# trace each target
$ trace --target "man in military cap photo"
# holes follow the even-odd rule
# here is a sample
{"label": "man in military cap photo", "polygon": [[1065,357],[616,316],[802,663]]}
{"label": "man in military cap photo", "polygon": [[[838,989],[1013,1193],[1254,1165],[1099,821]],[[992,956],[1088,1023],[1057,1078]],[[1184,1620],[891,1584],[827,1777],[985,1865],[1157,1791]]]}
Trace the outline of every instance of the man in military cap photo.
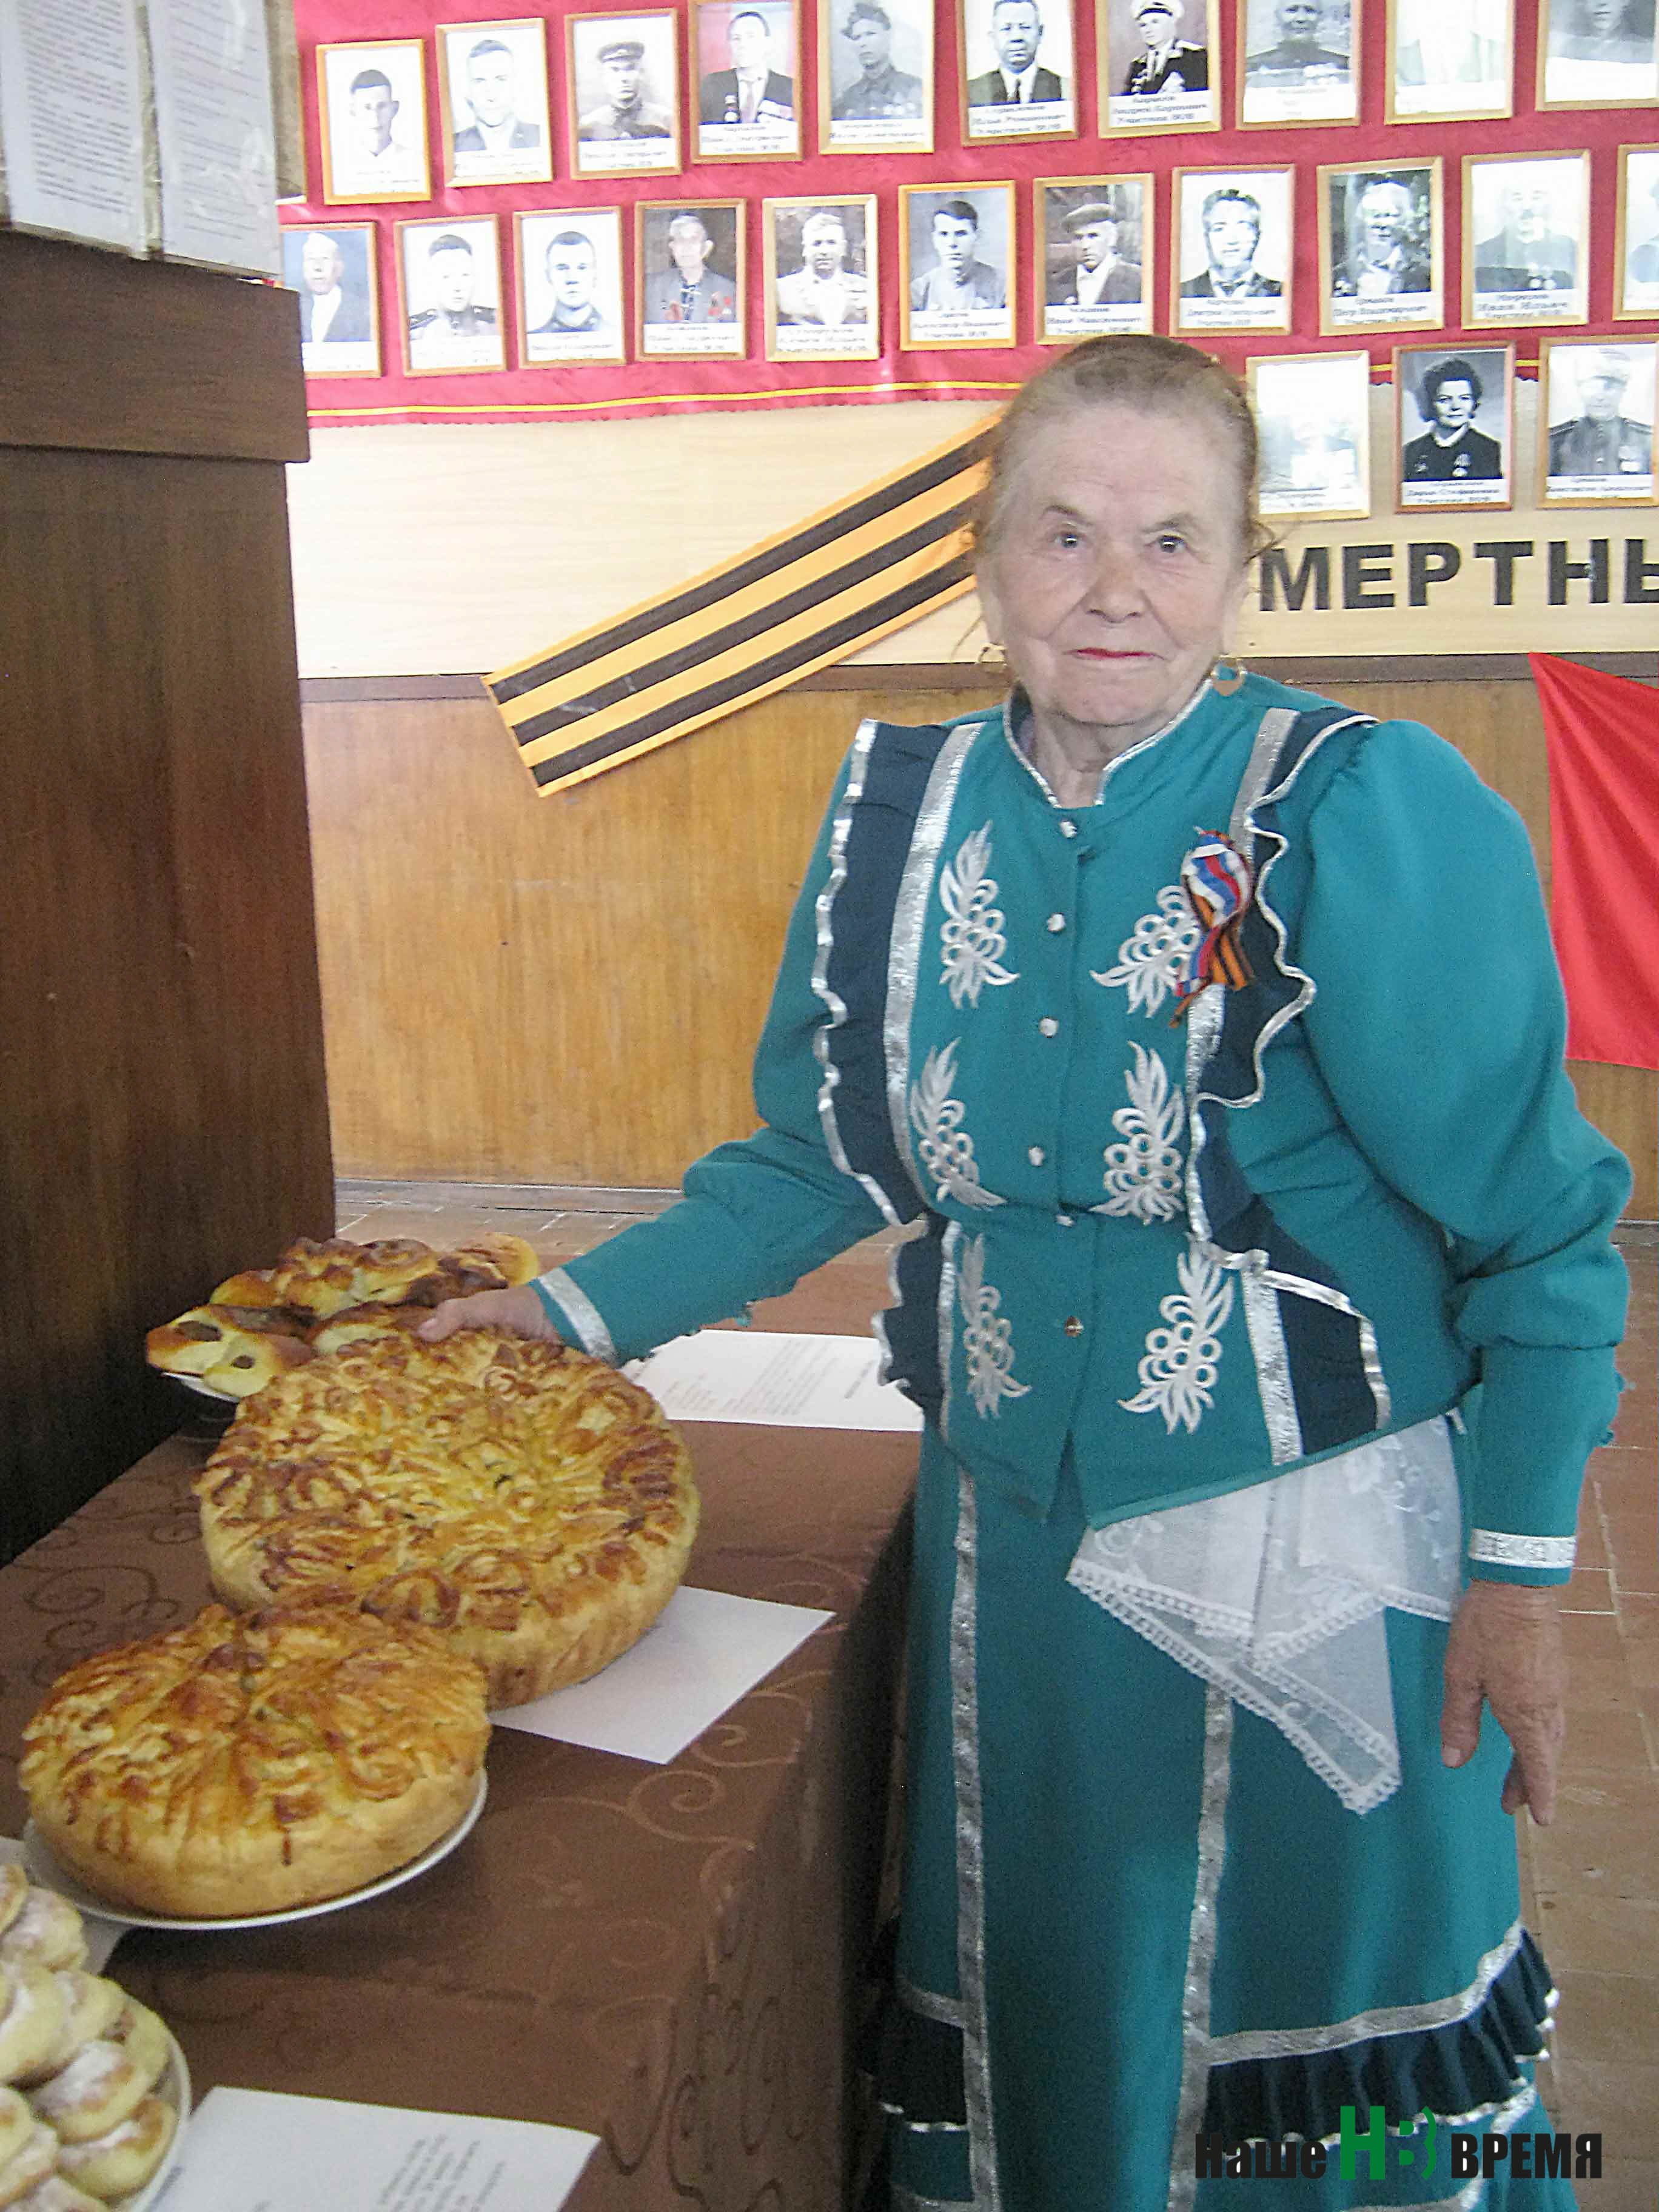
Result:
{"label": "man in military cap photo", "polygon": [[1075,242],[1078,257],[1075,267],[1062,267],[1050,275],[1047,296],[1050,304],[1085,307],[1109,304],[1139,304],[1143,296],[1143,271],[1140,264],[1118,257],[1117,249],[1121,215],[1113,201],[1102,199],[1085,203],[1069,210],[1062,218],[1060,227]]}
{"label": "man in military cap photo", "polygon": [[1548,435],[1547,475],[1551,478],[1652,479],[1655,465],[1653,426],[1625,416],[1624,396],[1632,376],[1632,362],[1624,349],[1610,348],[1553,353],[1549,359],[1552,392],[1564,363],[1571,358],[1577,383],[1579,412],[1571,419],[1552,425]]}
{"label": "man in military cap photo", "polygon": [[1207,91],[1209,84],[1207,47],[1180,38],[1182,15],[1182,0],[1136,0],[1133,15],[1146,51],[1129,65],[1123,88],[1125,95],[1178,94]]}
{"label": "man in military cap photo", "polygon": [[580,141],[591,142],[668,138],[672,137],[672,118],[669,111],[655,104],[649,97],[645,65],[645,45],[638,37],[613,37],[599,46],[596,58],[605,94],[604,101],[579,116],[577,136]]}
{"label": "man in military cap photo", "polygon": [[453,340],[498,335],[498,319],[495,309],[475,301],[477,271],[472,246],[460,232],[445,231],[434,239],[427,252],[424,273],[426,295],[434,304],[411,316],[409,324],[410,366],[420,367],[444,356]]}
{"label": "man in military cap photo", "polygon": [[923,112],[925,89],[921,78],[897,70],[891,62],[892,23],[880,0],[854,0],[841,30],[859,60],[861,75],[857,82],[836,97],[831,109],[832,121],[872,120],[892,117],[920,118]]}

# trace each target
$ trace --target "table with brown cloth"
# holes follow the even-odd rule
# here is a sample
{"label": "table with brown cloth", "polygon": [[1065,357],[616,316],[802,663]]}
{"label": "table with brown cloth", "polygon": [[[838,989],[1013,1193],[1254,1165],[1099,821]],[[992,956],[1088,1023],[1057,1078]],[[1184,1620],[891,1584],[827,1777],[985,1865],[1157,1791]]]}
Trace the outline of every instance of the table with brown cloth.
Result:
{"label": "table with brown cloth", "polygon": [[[703,1522],[686,1580],[695,1586],[830,1611],[836,1615],[680,1756],[662,1767],[498,1728],[489,1747],[489,1801],[471,1836],[424,1876],[362,1905],[263,1929],[125,1934],[108,1971],[164,2017],[186,2053],[198,2099],[216,2084],[556,2123],[599,2136],[569,2212],[840,2212],[854,2187],[868,2130],[851,2052],[865,1962],[880,1910],[915,1437],[683,1423],[703,1499]],[[167,1442],[0,1573],[0,1833],[21,1835],[27,1808],[15,1778],[21,1730],[56,1675],[87,1656],[186,1620],[210,1597],[191,1481],[222,1425],[209,1416]],[[763,1327],[845,1329],[870,1307],[851,1268],[758,1310]]]}

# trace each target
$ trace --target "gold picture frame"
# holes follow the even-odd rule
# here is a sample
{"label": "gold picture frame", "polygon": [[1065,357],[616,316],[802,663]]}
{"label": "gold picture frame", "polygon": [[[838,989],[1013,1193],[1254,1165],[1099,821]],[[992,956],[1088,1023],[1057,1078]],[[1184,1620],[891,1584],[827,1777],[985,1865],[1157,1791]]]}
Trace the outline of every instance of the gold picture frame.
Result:
{"label": "gold picture frame", "polygon": [[[1438,329],[1444,325],[1443,182],[1442,158],[1435,155],[1407,160],[1321,165],[1316,173],[1321,333],[1325,336]],[[1384,216],[1391,207],[1399,216],[1391,239],[1383,230]]]}
{"label": "gold picture frame", "polygon": [[[934,107],[937,83],[936,29],[932,0],[818,0],[817,150],[822,155],[933,153],[934,147]],[[837,87],[836,62],[843,45],[852,46],[860,70]],[[867,114],[836,116],[835,108],[844,103],[872,109]],[[855,25],[861,18],[870,27],[861,34]]]}
{"label": "gold picture frame", "polygon": [[[799,0],[693,0],[688,38],[688,87],[687,125],[692,164],[744,165],[770,160],[799,161],[803,147],[801,108],[803,82]],[[754,118],[745,122],[736,112],[743,94],[738,66],[752,48],[752,35],[745,31],[742,44],[733,44],[738,18],[757,19],[764,27],[763,61],[767,67]],[[724,41],[717,51],[705,37],[706,27],[718,21]],[[703,63],[722,51],[732,66],[706,70]],[[778,40],[779,27],[787,24],[787,54]],[[769,64],[787,58],[787,71]]]}
{"label": "gold picture frame", "polygon": [[[901,349],[911,351],[958,351],[1012,348],[1016,341],[1016,187],[1012,179],[899,185]],[[1000,232],[1002,301],[932,307],[936,271],[941,295],[949,281],[947,254],[957,255],[956,290],[988,292],[996,289],[994,264],[979,258],[988,230]],[[932,258],[921,267],[913,235],[925,204]]]}
{"label": "gold picture frame", "polygon": [[[1395,513],[1414,514],[1461,511],[1505,512],[1514,506],[1516,467],[1515,413],[1516,345],[1446,341],[1437,344],[1395,347],[1394,351]],[[1457,386],[1466,386],[1466,410],[1455,408]],[[1482,473],[1491,466],[1490,447],[1498,448],[1496,473]],[[1451,436],[1442,439],[1434,426],[1437,416]],[[1450,394],[1452,404],[1442,408],[1441,394]],[[1425,396],[1425,386],[1432,380],[1435,390]],[[1415,421],[1407,421],[1408,398]],[[1494,376],[1499,396],[1493,402]]]}
{"label": "gold picture frame", "polygon": [[[1066,176],[1032,180],[1032,327],[1036,344],[1048,346],[1071,345],[1085,337],[1111,332],[1150,332],[1153,326],[1157,259],[1156,179],[1151,173],[1132,172],[1088,177]],[[1107,246],[1115,268],[1139,268],[1139,299],[1123,298],[1127,283],[1112,284],[1111,271],[1097,281],[1102,295],[1092,303],[1084,302],[1079,273],[1087,268],[1085,238],[1099,227],[1086,221],[1090,209],[1112,209],[1111,235],[1088,241],[1096,250]],[[1062,244],[1058,234],[1068,230],[1078,242],[1076,251]],[[1064,284],[1073,296],[1056,300],[1052,295]]]}
{"label": "gold picture frame", "polygon": [[1247,380],[1261,439],[1261,458],[1258,498],[1262,516],[1306,520],[1361,520],[1371,514],[1370,417],[1370,355],[1368,348],[1356,350],[1249,357],[1246,363]]}
{"label": "gold picture frame", "polygon": [[[1079,88],[1076,64],[1075,0],[956,0],[961,143],[964,149],[1075,138],[1079,134]],[[1009,32],[1018,33],[1028,16],[1038,40],[1024,67],[1030,81],[1016,99],[1008,98],[1010,62],[996,46],[998,18],[1006,10]]]}
{"label": "gold picture frame", "polygon": [[[571,174],[584,180],[677,173],[682,169],[683,111],[678,10],[641,8],[621,13],[578,13],[565,18],[565,110]],[[610,84],[604,76],[605,48],[630,46],[640,47],[638,84]],[[584,110],[584,85],[592,89],[595,106]],[[623,93],[632,94],[631,100],[618,100]]]}
{"label": "gold picture frame", "polygon": [[[384,374],[379,298],[378,227],[372,222],[313,222],[283,226],[281,234],[284,285],[300,294],[301,360],[307,380],[349,377],[378,377]],[[307,321],[304,313],[307,242],[316,234],[333,240],[340,263],[337,284],[342,295],[323,342],[313,343],[307,339]],[[340,254],[339,241],[344,238],[356,241],[357,252]],[[351,311],[360,299],[366,313],[361,319]]]}
{"label": "gold picture frame", "polygon": [[[635,359],[742,359],[747,356],[745,202],[741,198],[704,198],[693,194],[677,200],[636,203],[635,253]],[[682,267],[674,256],[674,226],[684,217],[700,222],[708,246],[703,255],[703,275],[711,287],[705,303],[686,302],[685,295],[692,287],[689,263]],[[732,262],[732,274],[714,264],[716,254]]]}
{"label": "gold picture frame", "polygon": [[[1250,15],[1259,11],[1276,27],[1278,0],[1237,0],[1235,119],[1240,131],[1351,126],[1360,121],[1363,68],[1363,0],[1350,0],[1346,70],[1339,73],[1328,65],[1337,58],[1334,48],[1315,48],[1309,55],[1285,52],[1287,41],[1255,55],[1257,82],[1252,87],[1252,58],[1249,46]],[[1267,68],[1277,52],[1284,56],[1273,70]]]}
{"label": "gold picture frame", "polygon": [[[873,360],[880,356],[880,277],[878,197],[874,193],[763,199],[762,208],[765,357],[769,362]],[[833,248],[832,216],[840,221],[842,241],[838,270],[830,270],[828,251],[815,254],[810,239]],[[780,221],[791,232],[800,267],[781,270]]]}
{"label": "gold picture frame", "polygon": [[[1492,40],[1478,26],[1493,22],[1494,0],[1482,0],[1478,16],[1474,0],[1383,0],[1387,9],[1384,114],[1386,124],[1432,124],[1459,120],[1510,118],[1514,113],[1515,52],[1515,0],[1501,0],[1503,37]],[[1419,32],[1431,20],[1440,33],[1462,9],[1469,74],[1433,81],[1425,74],[1430,62]],[[1400,17],[1402,5],[1412,9],[1406,38],[1401,37]],[[1436,102],[1430,96],[1437,88],[1449,96]]]}
{"label": "gold picture frame", "polygon": [[1197,49],[1195,33],[1201,19],[1206,81],[1201,90],[1175,89],[1169,76],[1152,93],[1132,92],[1133,74],[1150,51],[1134,27],[1133,0],[1097,0],[1097,55],[1098,131],[1102,138],[1220,131],[1222,127],[1222,48],[1219,33],[1220,0],[1172,0],[1180,11],[1170,50],[1183,46]]}
{"label": "gold picture frame", "polygon": [[[319,130],[323,173],[323,204],[329,205],[384,204],[430,200],[432,193],[428,137],[423,40],[416,38],[326,42],[315,48]],[[367,98],[375,77],[386,87],[379,116],[371,116]]]}
{"label": "gold picture frame", "polygon": [[[1588,319],[1590,155],[1585,149],[1463,156],[1463,327],[1469,330],[1511,326],[1555,327],[1583,324]],[[1557,228],[1565,207],[1573,225],[1571,234]]]}
{"label": "gold picture frame", "polygon": [[1659,106],[1659,46],[1651,25],[1644,42],[1628,36],[1629,25],[1613,24],[1607,33],[1573,30],[1566,18],[1578,0],[1540,0],[1535,76],[1535,103],[1540,112],[1614,108],[1627,110]]}
{"label": "gold picture frame", "polygon": [[[1616,320],[1659,320],[1659,144],[1620,146],[1618,174],[1613,316]],[[1632,247],[1630,241],[1632,202],[1638,198],[1652,204],[1655,227]]]}
{"label": "gold picture frame", "polygon": [[[498,216],[494,212],[404,220],[394,224],[403,370],[406,377],[498,373],[507,368],[505,298],[502,289]],[[447,294],[451,268],[460,273],[464,264],[441,242],[451,237],[464,244],[471,270],[471,289],[462,306],[453,309]],[[410,250],[417,237],[432,234],[426,248],[422,286],[411,283]],[[460,331],[453,327],[456,314],[472,317],[476,327]],[[447,256],[442,271],[432,267],[441,251]],[[488,262],[480,256],[479,246],[488,238]],[[486,267],[489,282],[478,282]]]}
{"label": "gold picture frame", "polygon": [[[1292,331],[1296,168],[1292,164],[1176,169],[1171,181],[1169,328],[1176,337],[1205,338],[1216,335],[1287,335]],[[1236,263],[1243,249],[1242,229],[1250,219],[1240,213],[1227,220],[1226,202],[1255,210],[1255,234],[1236,290],[1224,292],[1230,274],[1215,258],[1218,251]],[[1255,265],[1266,246],[1267,260],[1282,267],[1282,276]],[[1194,247],[1206,256],[1201,271],[1194,258]]]}
{"label": "gold picture frame", "polygon": [[[1659,506],[1659,339],[1622,335],[1616,338],[1547,338],[1541,343],[1538,387],[1537,505],[1543,507],[1625,509]],[[1575,417],[1565,415],[1565,390],[1558,402],[1558,377],[1564,386],[1570,380],[1581,413]],[[1647,420],[1624,415],[1626,404],[1644,406]],[[1626,396],[1635,382],[1641,396],[1632,403]],[[1611,414],[1600,413],[1603,403],[1611,403]]]}
{"label": "gold picture frame", "polygon": [[[445,185],[457,190],[550,181],[555,174],[545,19],[535,16],[437,24],[434,31]],[[484,76],[477,98],[500,98],[505,85],[513,103],[507,110],[514,126],[507,146],[493,150],[483,142],[484,118],[469,108],[472,121],[460,124],[451,41],[461,49],[460,70],[470,82],[472,59],[483,51]],[[527,60],[532,81],[532,113],[521,115],[517,104]],[[518,143],[526,131],[534,134],[532,142]],[[506,66],[495,58],[498,53],[508,57]],[[477,137],[477,149],[464,142]]]}
{"label": "gold picture frame", "polygon": [[[516,337],[519,364],[525,368],[599,364],[618,365],[625,362],[625,301],[621,207],[586,207],[513,212]],[[532,328],[532,297],[538,308],[553,302],[546,321]],[[582,271],[582,257],[569,242],[579,236],[587,241],[586,272]],[[580,312],[584,303],[592,311],[585,323]]]}

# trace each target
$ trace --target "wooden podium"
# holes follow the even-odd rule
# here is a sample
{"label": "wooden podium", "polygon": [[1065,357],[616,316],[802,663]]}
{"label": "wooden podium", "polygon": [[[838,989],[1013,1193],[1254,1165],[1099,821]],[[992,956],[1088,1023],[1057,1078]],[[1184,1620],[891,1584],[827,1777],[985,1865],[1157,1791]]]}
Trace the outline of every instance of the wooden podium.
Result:
{"label": "wooden podium", "polygon": [[307,455],[297,315],[290,294],[234,278],[0,232],[0,848],[5,875],[0,960],[0,1559],[49,1528],[179,1424],[181,1401],[143,1362],[143,1336],[238,1267],[266,1262],[295,1233],[331,1233],[332,1190],[283,467]]}

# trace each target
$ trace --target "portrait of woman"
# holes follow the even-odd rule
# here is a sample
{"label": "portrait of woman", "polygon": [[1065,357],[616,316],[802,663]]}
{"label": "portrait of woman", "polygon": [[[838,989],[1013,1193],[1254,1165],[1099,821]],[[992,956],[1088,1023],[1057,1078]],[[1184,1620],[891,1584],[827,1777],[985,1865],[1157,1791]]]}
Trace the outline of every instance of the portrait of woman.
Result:
{"label": "portrait of woman", "polygon": [[1439,327],[1443,320],[1440,160],[1437,157],[1401,164],[1324,167],[1318,171],[1321,258],[1322,332]]}
{"label": "portrait of woman", "polygon": [[[980,605],[1009,672],[1002,702],[926,727],[865,722],[838,776],[802,880],[755,1067],[759,1127],[691,1167],[680,1203],[525,1286],[441,1305],[422,1334],[495,1325],[621,1362],[769,1295],[872,1233],[908,1224],[882,1331],[892,1375],[924,1413],[908,1612],[907,1827],[895,1967],[878,2067],[894,2205],[1089,2212],[1194,2203],[1449,2204],[1453,2112],[1521,2133],[1549,2129],[1531,2079],[1553,2000],[1547,1966],[1521,1921],[1515,1816],[1553,1817],[1565,1679],[1558,1612],[1584,1461],[1612,1418],[1626,1281],[1609,1237],[1630,1184],[1624,1160],[1579,1115],[1563,1066],[1564,1005],[1526,830],[1440,738],[1247,672],[1229,647],[1260,548],[1255,424],[1239,383],[1206,352],[1158,336],[1105,336],[1057,356],[1001,416],[975,528]],[[1355,2180],[1194,2184],[1200,2142],[1281,2141],[1322,2170],[1361,2082],[1376,2120]],[[1504,2212],[1559,2212],[1571,2186],[1504,2176]],[[1471,963],[1470,915],[1501,916],[1486,957]]]}
{"label": "portrait of woman", "polygon": [[1514,346],[1460,347],[1453,351],[1441,346],[1399,349],[1395,356],[1399,509],[1509,507],[1512,499]]}

